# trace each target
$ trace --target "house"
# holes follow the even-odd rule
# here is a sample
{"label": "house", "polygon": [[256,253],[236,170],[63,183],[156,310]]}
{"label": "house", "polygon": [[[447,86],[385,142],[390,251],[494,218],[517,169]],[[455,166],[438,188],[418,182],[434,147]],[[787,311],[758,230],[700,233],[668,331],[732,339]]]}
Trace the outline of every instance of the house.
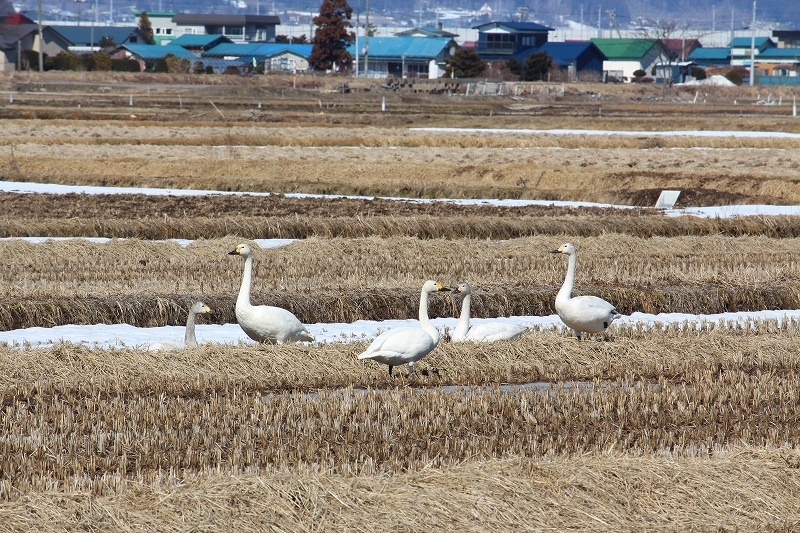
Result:
{"label": "house", "polygon": [[688,56],[688,60],[693,62],[700,67],[706,69],[710,67],[719,67],[730,66],[731,60],[730,48],[724,47],[701,47],[693,50]]}
{"label": "house", "polygon": [[[147,14],[153,33],[153,41],[158,45],[170,43],[177,35],[177,26],[172,20],[174,16],[178,14],[177,12],[149,12],[148,10]],[[141,12],[133,12],[136,19],[136,27],[138,27],[141,17]]]}
{"label": "house", "polygon": [[175,24],[177,37],[185,34],[200,35],[224,35],[236,43],[275,42],[276,26],[280,24],[279,17],[271,15],[234,15],[212,14],[190,14],[182,13],[174,16],[172,20]]}
{"label": "house", "polygon": [[223,35],[199,35],[185,34],[170,41],[168,44],[180,46],[193,53],[199,55],[221,44],[230,44],[234,43],[230,39]]}
{"label": "house", "polygon": [[395,33],[395,37],[426,37],[449,38],[454,38],[458,37],[458,34],[446,31],[442,29],[442,25],[441,22],[437,28],[425,27],[419,28],[415,28]]}
{"label": "house", "polygon": [[566,71],[570,80],[576,80],[579,74],[593,73],[598,76],[602,75],[604,62],[606,57],[595,44],[589,41],[578,41],[574,42],[548,42],[533,50],[527,50],[512,57],[524,65],[530,55],[534,53],[545,52],[552,60],[552,65]]}
{"label": "house", "polygon": [[[0,24],[0,71],[12,71],[26,68],[22,52],[39,50],[39,41],[38,24]],[[48,26],[42,26],[42,53],[51,57],[68,49],[70,43],[61,35]]]}
{"label": "house", "polygon": [[193,66],[195,61],[199,60],[199,56],[188,51],[180,46],[174,45],[128,44],[119,46],[110,52],[110,56],[115,59],[133,59],[139,61],[142,71],[153,68],[157,60],[170,54],[176,57],[190,60]]}
{"label": "house", "polygon": [[131,44],[138,45],[149,44],[148,39],[138,27],[128,26],[93,26],[89,25],[81,26],[54,25],[50,27],[64,37],[69,43],[69,50],[77,53],[90,51],[96,48],[104,38],[116,45]]}
{"label": "house", "polygon": [[780,76],[795,77],[800,74],[800,47],[796,48],[776,48],[768,48],[758,55],[755,64],[757,69],[764,71],[767,76]]}
{"label": "house", "polygon": [[778,48],[791,48],[800,47],[800,30],[772,30],[772,36],[776,41]]}
{"label": "house", "polygon": [[609,77],[624,81],[632,79],[636,70],[644,70],[648,76],[653,75],[654,67],[661,64],[669,63],[668,53],[659,39],[649,39],[625,38],[621,39],[605,38],[593,38],[591,40],[607,58],[603,64],[603,69]]}
{"label": "house", "polygon": [[[446,62],[459,48],[454,38],[445,38],[429,37],[425,38],[413,37],[371,37],[368,42],[367,69],[367,77],[397,77],[438,78],[442,76]],[[348,50],[355,59],[355,43],[348,43]],[[358,59],[363,64],[365,57],[361,52]]]}
{"label": "house", "polygon": [[473,27],[479,31],[476,52],[486,61],[506,60],[516,55],[520,55],[527,51],[537,48],[548,42],[549,32],[555,29],[531,22],[491,22]]}
{"label": "house", "polygon": [[671,38],[669,39],[661,39],[661,41],[668,53],[669,57],[672,61],[678,61],[682,62],[687,61],[692,52],[698,48],[700,48],[702,45],[698,39],[680,38]]}
{"label": "house", "polygon": [[314,45],[306,44],[267,43],[237,44],[233,43],[222,43],[202,53],[202,59],[204,63],[210,60],[214,60],[214,69],[225,66],[217,61],[232,61],[237,64],[252,65],[253,59],[259,64],[263,64],[266,71],[282,71],[293,72],[298,70],[303,71],[309,68],[308,59]]}
{"label": "house", "polygon": [[741,66],[750,64],[751,50],[751,44],[754,44],[753,51],[754,58],[758,58],[761,53],[770,48],[776,48],[775,42],[769,37],[756,37],[754,41],[749,37],[738,37],[729,42],[729,46],[731,53],[731,66]]}

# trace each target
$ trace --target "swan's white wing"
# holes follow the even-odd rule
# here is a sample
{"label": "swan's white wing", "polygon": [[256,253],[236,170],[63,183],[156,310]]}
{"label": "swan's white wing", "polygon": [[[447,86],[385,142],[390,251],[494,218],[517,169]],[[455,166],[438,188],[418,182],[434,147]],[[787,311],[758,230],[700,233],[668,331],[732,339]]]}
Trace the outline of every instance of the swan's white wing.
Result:
{"label": "swan's white wing", "polygon": [[314,340],[306,328],[292,312],[279,307],[259,305],[237,310],[237,320],[244,331],[253,339],[259,341],[298,341],[305,340],[310,341]]}
{"label": "swan's white wing", "polygon": [[420,328],[401,328],[387,332],[376,338],[373,342],[363,353],[358,356],[359,359],[372,359],[386,364],[397,365],[420,359],[426,355],[435,348],[436,344],[431,336]]}
{"label": "swan's white wing", "polygon": [[603,317],[607,317],[611,314],[616,314],[615,307],[609,302],[601,298],[594,296],[579,296],[571,299],[571,305],[578,306],[584,309],[587,316],[591,316],[599,318]]}
{"label": "swan's white wing", "polygon": [[527,329],[526,327],[519,325],[496,322],[477,324],[470,329],[464,340],[475,342],[492,342],[504,340],[513,340],[518,338],[524,334]]}

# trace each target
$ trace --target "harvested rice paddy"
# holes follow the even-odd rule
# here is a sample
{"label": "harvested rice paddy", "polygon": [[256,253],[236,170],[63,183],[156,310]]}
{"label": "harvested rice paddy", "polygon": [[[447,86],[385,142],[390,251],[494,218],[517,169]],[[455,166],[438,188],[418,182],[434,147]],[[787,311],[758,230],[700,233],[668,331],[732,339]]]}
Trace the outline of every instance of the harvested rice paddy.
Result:
{"label": "harvested rice paddy", "polygon": [[[0,347],[0,530],[109,531],[211,529],[264,530],[514,530],[795,530],[799,524],[800,326],[795,320],[762,319],[745,326],[706,324],[702,327],[614,325],[614,341],[576,340],[552,328],[531,331],[518,341],[489,344],[441,344],[417,366],[429,372],[389,379],[384,365],[356,360],[368,341],[270,345],[208,343],[193,349],[157,353],[131,347],[109,350],[67,343],[45,348]],[[396,98],[396,114],[368,110],[379,94],[331,95],[304,84],[282,111],[269,104],[260,115],[233,112],[235,95],[216,102],[222,112],[196,116],[219,87],[181,89],[187,109],[176,108],[162,88],[137,91],[148,107],[85,107],[72,118],[34,92],[1,109],[0,177],[7,181],[225,190],[426,197],[562,199],[628,204],[638,209],[432,204],[383,200],[242,196],[65,195],[1,193],[0,237],[108,237],[110,242],[0,240],[0,330],[71,324],[183,325],[187,306],[200,298],[214,309],[211,324],[231,323],[243,265],[226,253],[242,241],[254,249],[253,303],[285,306],[306,323],[414,318],[423,281],[471,282],[473,316],[550,315],[567,265],[547,252],[568,240],[580,248],[575,293],[603,296],[624,313],[692,313],[800,309],[799,217],[674,218],[650,209],[662,188],[682,189],[681,205],[793,204],[800,200],[797,139],[575,136],[413,132],[401,109],[415,126],[553,128],[553,115],[508,113],[513,99]],[[545,102],[568,128],[663,130],[665,121],[686,117],[686,127],[798,132],[799,126],[773,109],[742,114],[729,101],[753,97],[716,90],[700,110],[674,99],[642,103],[642,88],[614,88],[600,120],[595,101],[575,90],[561,102]],[[459,305],[449,294],[431,298],[431,316],[456,316]],[[283,247],[260,249],[253,239],[299,239]],[[129,94],[112,79],[99,102]],[[89,88],[64,86],[62,100],[80,100]],[[279,98],[277,86],[244,88]]]}

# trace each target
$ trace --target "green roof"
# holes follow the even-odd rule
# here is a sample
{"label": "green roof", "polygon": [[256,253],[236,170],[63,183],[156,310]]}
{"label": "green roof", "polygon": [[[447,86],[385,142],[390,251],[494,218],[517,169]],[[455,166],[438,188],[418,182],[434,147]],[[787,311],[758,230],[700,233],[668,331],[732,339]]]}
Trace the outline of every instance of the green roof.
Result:
{"label": "green roof", "polygon": [[657,43],[658,39],[637,39],[629,38],[625,39],[601,38],[592,38],[591,40],[609,60],[638,60],[645,56]]}

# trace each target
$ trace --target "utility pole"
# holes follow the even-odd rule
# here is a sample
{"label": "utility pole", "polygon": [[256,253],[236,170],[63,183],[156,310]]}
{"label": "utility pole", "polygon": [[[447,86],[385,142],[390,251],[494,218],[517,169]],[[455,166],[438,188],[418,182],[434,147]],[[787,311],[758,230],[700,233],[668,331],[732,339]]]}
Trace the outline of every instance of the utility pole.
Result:
{"label": "utility pole", "polygon": [[753,0],[753,7],[751,27],[751,39],[750,62],[750,66],[749,85],[752,86],[754,85],[754,71],[755,67],[754,63],[755,49],[755,35],[756,13],[756,0]]}
{"label": "utility pole", "polygon": [[94,31],[96,15],[97,7],[97,0],[95,0],[95,4],[93,8],[92,19],[91,31],[90,44],[90,52],[94,52],[93,47],[94,49]]}
{"label": "utility pole", "polygon": [[712,32],[713,34],[716,30],[715,28],[716,14],[716,6],[714,5],[712,5]]}
{"label": "utility pole", "polygon": [[360,21],[360,5],[356,8],[357,16],[357,21],[355,31],[355,77],[358,78],[359,76],[359,39],[358,37]]}
{"label": "utility pole", "polygon": [[43,73],[43,47],[42,24],[42,0],[38,0],[38,43],[39,65],[39,71]]}
{"label": "utility pole", "polygon": [[369,23],[369,0],[366,0],[365,13],[365,41],[364,64],[364,71],[365,77],[369,77],[368,64],[368,55]]}
{"label": "utility pole", "polygon": [[74,0],[74,1],[77,5],[77,26],[80,26],[81,18],[81,7],[82,3],[84,3],[88,0]]}
{"label": "utility pole", "polygon": [[599,7],[598,8],[598,14],[597,29],[598,33],[597,38],[602,38],[601,20],[602,6],[601,6]]}

